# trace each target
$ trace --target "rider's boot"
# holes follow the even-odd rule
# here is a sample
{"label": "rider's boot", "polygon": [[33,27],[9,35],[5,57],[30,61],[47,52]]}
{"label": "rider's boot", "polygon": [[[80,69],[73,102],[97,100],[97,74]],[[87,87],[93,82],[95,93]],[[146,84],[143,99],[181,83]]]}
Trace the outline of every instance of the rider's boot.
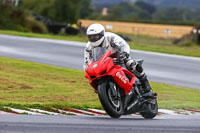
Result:
{"label": "rider's boot", "polygon": [[130,57],[126,56],[125,55],[123,59],[126,66],[128,70],[129,70],[140,80],[143,90],[144,91],[142,95],[145,97],[152,97],[152,98],[157,94],[153,93],[153,92],[148,80],[146,75],[143,70],[142,64],[143,60],[141,63],[135,60],[130,59]]}
{"label": "rider's boot", "polygon": [[157,94],[153,93],[153,92],[148,80],[146,75],[143,70],[143,68],[141,64],[139,64],[135,61],[136,62],[132,62],[130,66],[130,69],[131,71],[140,81],[143,89],[141,90],[143,90],[142,95],[145,97],[151,97],[149,98],[153,97],[152,98]]}
{"label": "rider's boot", "polygon": [[139,77],[139,79],[141,83],[143,90],[143,94],[141,94],[145,97],[151,97],[149,98],[153,97],[152,98],[156,95],[155,94],[152,89],[148,80],[146,74],[142,74],[144,75],[141,77]]}

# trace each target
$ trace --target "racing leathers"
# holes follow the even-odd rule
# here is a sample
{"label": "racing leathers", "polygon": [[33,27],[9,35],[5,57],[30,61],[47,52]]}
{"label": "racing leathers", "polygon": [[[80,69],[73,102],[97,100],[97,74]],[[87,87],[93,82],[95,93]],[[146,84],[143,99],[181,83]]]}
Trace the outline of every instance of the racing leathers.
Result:
{"label": "racing leathers", "polygon": [[[109,32],[105,32],[104,37],[105,35],[105,38],[101,45],[97,46],[99,47],[103,47],[107,49],[112,51],[112,53],[116,52],[117,50],[119,53],[119,57],[121,62],[123,62],[123,63],[129,71],[131,71],[140,81],[144,90],[144,93],[150,92],[151,91],[152,93],[152,90],[145,74],[141,65],[136,61],[131,59],[129,55],[130,55],[130,48],[126,41],[124,39],[117,35],[113,33]],[[84,69],[87,65],[89,60],[90,60],[90,54],[93,48],[89,41],[85,47],[84,56]]]}

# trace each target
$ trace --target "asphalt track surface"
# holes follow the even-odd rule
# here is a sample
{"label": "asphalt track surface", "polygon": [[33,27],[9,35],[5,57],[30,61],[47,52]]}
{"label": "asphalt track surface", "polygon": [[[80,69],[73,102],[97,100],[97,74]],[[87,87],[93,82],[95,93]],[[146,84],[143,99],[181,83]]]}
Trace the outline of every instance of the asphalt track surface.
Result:
{"label": "asphalt track surface", "polygon": [[[85,43],[74,42],[45,39],[32,38],[20,37],[5,35],[0,35],[0,56],[9,57],[19,59],[27,60],[35,62],[53,65],[63,67],[77,69],[82,69],[83,59],[83,55]],[[145,60],[143,65],[145,71],[148,76],[150,81],[158,82],[191,88],[200,89],[200,58],[172,55],[156,53],[133,50],[132,49],[131,56],[134,59],[139,59],[141,58]]]}
{"label": "asphalt track surface", "polygon": [[0,115],[0,133],[41,133],[39,132],[46,133],[200,133],[200,117],[194,116],[186,116],[180,115],[171,116],[167,115],[158,116],[152,120],[146,120],[139,116],[125,116],[118,119],[113,119],[106,116],[100,116],[102,117],[94,116],[47,116],[49,115],[43,116],[19,115]]}
{"label": "asphalt track surface", "polygon": [[[139,116],[124,116],[119,119],[113,119],[108,116],[58,116],[46,115],[42,116],[32,115],[0,115],[0,133],[40,133],[38,132],[47,133],[121,133],[190,133],[200,133],[200,115],[161,115],[152,120],[146,120]],[[0,35],[0,56],[26,60],[63,67],[78,69],[82,69],[83,57],[83,52],[85,43],[52,40],[20,37],[4,35]],[[199,58],[191,58],[180,56],[176,56],[138,51],[132,51],[131,56],[135,58],[141,58],[145,59],[144,68],[151,81],[161,82],[176,85],[200,89],[199,85],[200,77],[199,78],[200,68],[200,62]]]}

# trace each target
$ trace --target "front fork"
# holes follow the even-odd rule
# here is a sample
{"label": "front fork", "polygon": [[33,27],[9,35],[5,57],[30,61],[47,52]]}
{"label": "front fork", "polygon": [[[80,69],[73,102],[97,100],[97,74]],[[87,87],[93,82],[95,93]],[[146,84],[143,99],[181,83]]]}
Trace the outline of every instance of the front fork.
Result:
{"label": "front fork", "polygon": [[[112,98],[115,100],[120,100],[120,98],[123,102],[124,103],[123,106],[124,112],[126,109],[127,111],[132,109],[130,108],[135,108],[138,110],[138,108],[142,105],[145,101],[141,94],[140,95],[140,90],[139,92],[137,84],[134,84],[133,89],[131,89],[131,91],[126,95],[125,96],[121,94],[118,93],[120,93],[117,86],[114,82],[110,81],[107,81],[110,83],[108,84],[111,90]],[[136,107],[136,106],[140,106],[138,107],[136,108]]]}
{"label": "front fork", "polygon": [[140,87],[138,83],[137,82],[133,85],[133,89],[125,96],[124,109],[124,114],[130,114],[141,111],[142,109],[143,111],[142,105],[146,102],[148,101],[141,95],[141,94],[138,88]]}
{"label": "front fork", "polygon": [[118,89],[117,91],[117,87],[115,83],[111,82],[109,82],[109,85],[111,89],[112,97],[116,100],[120,100],[120,95]]}
{"label": "front fork", "polygon": [[116,100],[120,100],[121,96],[120,91],[117,89],[119,89],[117,85],[115,84],[117,83],[114,83],[112,78],[110,77],[106,77],[108,78],[103,78],[98,80],[97,83],[97,84],[101,84],[103,82],[108,82],[108,84],[111,90],[112,98]]}

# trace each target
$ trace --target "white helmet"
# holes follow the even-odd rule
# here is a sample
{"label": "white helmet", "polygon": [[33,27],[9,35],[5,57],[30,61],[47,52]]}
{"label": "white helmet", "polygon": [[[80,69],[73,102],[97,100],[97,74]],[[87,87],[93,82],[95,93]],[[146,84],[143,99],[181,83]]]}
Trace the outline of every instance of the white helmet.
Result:
{"label": "white helmet", "polygon": [[93,24],[89,26],[87,30],[88,39],[92,46],[95,47],[99,46],[104,40],[105,39],[104,34],[105,30],[103,25],[99,24]]}

